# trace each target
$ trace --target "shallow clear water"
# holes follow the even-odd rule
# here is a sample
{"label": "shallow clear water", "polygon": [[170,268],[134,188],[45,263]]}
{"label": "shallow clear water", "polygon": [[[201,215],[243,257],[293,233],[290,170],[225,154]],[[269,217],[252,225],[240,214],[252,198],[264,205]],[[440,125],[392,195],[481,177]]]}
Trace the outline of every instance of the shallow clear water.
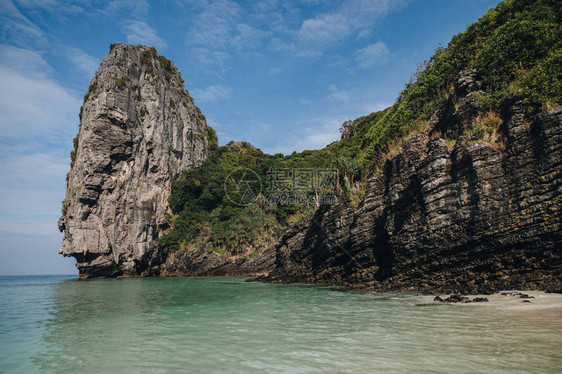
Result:
{"label": "shallow clear water", "polygon": [[199,278],[126,279],[80,281],[58,276],[0,277],[0,372],[15,373],[49,372],[58,373],[163,373],[178,372],[209,373],[264,373],[367,372],[522,373],[558,373],[562,371],[562,308],[535,309],[513,308],[497,304],[449,305],[433,303],[431,297],[407,294],[375,294],[333,291],[327,288],[298,285],[276,285],[243,282],[243,278],[220,277]]}

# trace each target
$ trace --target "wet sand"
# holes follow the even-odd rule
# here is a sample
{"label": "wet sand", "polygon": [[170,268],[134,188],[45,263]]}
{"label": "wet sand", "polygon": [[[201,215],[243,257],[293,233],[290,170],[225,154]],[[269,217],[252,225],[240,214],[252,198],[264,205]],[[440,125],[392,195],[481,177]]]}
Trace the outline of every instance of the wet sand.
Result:
{"label": "wet sand", "polygon": [[[479,297],[488,299],[488,302],[454,303],[449,303],[452,305],[477,306],[483,306],[500,305],[505,309],[526,311],[533,310],[540,311],[557,310],[562,314],[562,294],[554,293],[547,293],[543,291],[506,290],[490,295],[463,295],[472,300]],[[436,295],[424,296],[428,301],[432,301]],[[439,295],[443,300],[450,296],[450,294],[441,294]],[[521,294],[530,296],[529,298],[521,297]]]}

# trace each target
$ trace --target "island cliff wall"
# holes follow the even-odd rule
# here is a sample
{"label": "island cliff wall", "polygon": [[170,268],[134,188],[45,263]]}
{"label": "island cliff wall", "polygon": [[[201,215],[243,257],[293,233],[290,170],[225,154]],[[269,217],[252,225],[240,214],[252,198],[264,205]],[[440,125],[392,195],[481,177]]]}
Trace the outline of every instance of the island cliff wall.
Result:
{"label": "island cliff wall", "polygon": [[533,289],[562,290],[562,106],[531,116],[526,115],[524,106],[515,99],[504,104],[497,133],[473,141],[464,134],[481,118],[477,96],[485,94],[479,90],[475,71],[464,71],[458,79],[456,97],[441,107],[431,119],[429,129],[415,134],[406,141],[397,154],[386,162],[379,175],[369,180],[364,198],[357,208],[350,208],[344,204],[321,207],[310,222],[287,229],[276,246],[273,270],[263,279],[278,282],[304,282],[334,284],[384,291],[416,291],[486,293],[501,289]]}
{"label": "island cliff wall", "polygon": [[72,157],[71,170],[68,175],[66,197],[63,203],[63,215],[59,221],[59,229],[65,233],[60,254],[76,258],[80,277],[102,276],[107,277],[124,275],[133,276],[156,274],[163,259],[156,240],[167,227],[165,216],[168,209],[171,181],[184,169],[200,165],[206,157],[209,143],[206,121],[186,89],[180,74],[171,61],[157,54],[156,49],[149,47],[118,44],[112,46],[91,82],[80,113],[81,122]]}
{"label": "island cliff wall", "polygon": [[81,277],[221,275],[258,275],[258,279],[275,282],[311,282],[386,291],[408,291],[486,293],[500,289],[531,288],[562,290],[562,108],[559,104],[537,114],[527,114],[525,105],[516,97],[506,100],[499,114],[485,108],[486,92],[482,91],[476,70],[462,70],[455,81],[453,94],[435,113],[425,127],[405,140],[377,174],[368,180],[365,193],[358,207],[345,203],[321,206],[310,221],[289,226],[282,233],[277,244],[259,252],[250,249],[239,254],[214,252],[210,241],[197,247],[185,246],[172,253],[164,252],[157,240],[169,227],[168,213],[171,182],[183,170],[199,166],[207,158],[212,132],[184,86],[180,74],[170,61],[158,55],[153,48],[118,44],[113,46],[92,80],[82,108],[80,130],[76,140],[59,227],[64,233],[61,254],[76,258]]}
{"label": "island cliff wall", "polygon": [[215,253],[204,246],[171,254],[163,268],[166,275],[258,275],[258,281],[319,283],[384,291],[408,291],[486,293],[501,289],[533,289],[562,290],[562,106],[538,114],[528,115],[522,102],[515,98],[505,102],[501,113],[488,113],[481,103],[486,94],[481,88],[477,71],[468,69],[459,74],[452,97],[435,112],[426,128],[410,137],[384,165],[377,176],[369,179],[363,199],[357,208],[345,203],[321,206],[311,221],[287,227],[276,245],[252,258]]}

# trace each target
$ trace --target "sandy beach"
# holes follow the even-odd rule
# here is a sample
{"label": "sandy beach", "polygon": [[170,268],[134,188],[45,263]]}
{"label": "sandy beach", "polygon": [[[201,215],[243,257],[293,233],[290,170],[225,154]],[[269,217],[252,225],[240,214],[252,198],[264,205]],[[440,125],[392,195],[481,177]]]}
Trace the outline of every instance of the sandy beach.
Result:
{"label": "sandy beach", "polygon": [[[516,311],[527,311],[531,310],[542,311],[551,311],[555,310],[562,314],[562,294],[554,293],[547,293],[543,291],[506,290],[500,291],[491,295],[464,295],[471,300],[478,298],[487,298],[489,302],[451,303],[449,304],[462,305],[468,307],[493,306],[501,305],[503,309],[508,309]],[[443,300],[450,296],[449,294],[441,294],[439,295]],[[427,300],[433,302],[435,295],[425,297]],[[520,297],[523,295],[528,295],[528,297]]]}

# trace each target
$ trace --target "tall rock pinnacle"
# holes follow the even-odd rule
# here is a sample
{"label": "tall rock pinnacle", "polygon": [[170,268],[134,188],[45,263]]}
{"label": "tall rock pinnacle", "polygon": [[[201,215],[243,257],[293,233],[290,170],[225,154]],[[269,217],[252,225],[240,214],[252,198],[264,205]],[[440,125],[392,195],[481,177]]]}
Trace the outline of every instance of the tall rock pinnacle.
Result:
{"label": "tall rock pinnacle", "polygon": [[158,267],[162,260],[156,240],[166,226],[165,215],[167,211],[171,182],[183,169],[200,165],[206,157],[210,142],[209,135],[212,131],[207,127],[205,119],[184,86],[181,76],[171,61],[161,56],[152,47],[113,44],[91,82],[80,113],[81,122],[72,157],[71,170],[68,174],[66,196],[63,206],[63,215],[59,221],[59,229],[65,233],[60,254],[76,258],[81,277],[127,275],[131,276],[158,273]]}

